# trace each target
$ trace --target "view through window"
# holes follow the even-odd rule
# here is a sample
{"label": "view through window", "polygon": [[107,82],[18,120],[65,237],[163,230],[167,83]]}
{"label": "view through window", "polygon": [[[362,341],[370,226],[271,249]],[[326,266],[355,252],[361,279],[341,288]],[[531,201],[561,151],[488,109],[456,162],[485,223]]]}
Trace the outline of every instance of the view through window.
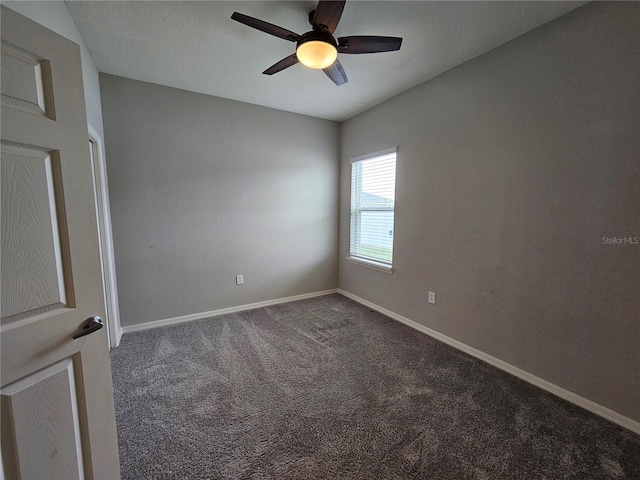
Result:
{"label": "view through window", "polygon": [[351,193],[350,252],[351,257],[380,263],[391,266],[393,258],[394,215],[395,198],[396,148],[362,157],[358,157],[352,160]]}

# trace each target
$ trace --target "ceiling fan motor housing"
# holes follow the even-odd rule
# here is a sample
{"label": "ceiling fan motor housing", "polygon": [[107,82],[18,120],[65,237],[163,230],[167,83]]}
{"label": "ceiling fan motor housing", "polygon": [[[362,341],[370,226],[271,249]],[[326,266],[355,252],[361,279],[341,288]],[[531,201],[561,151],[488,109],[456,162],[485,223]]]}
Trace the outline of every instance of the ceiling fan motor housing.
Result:
{"label": "ceiling fan motor housing", "polygon": [[325,32],[317,31],[310,31],[300,36],[300,37],[297,41],[296,49],[300,47],[304,43],[311,41],[320,41],[328,43],[337,49],[337,43],[333,36]]}

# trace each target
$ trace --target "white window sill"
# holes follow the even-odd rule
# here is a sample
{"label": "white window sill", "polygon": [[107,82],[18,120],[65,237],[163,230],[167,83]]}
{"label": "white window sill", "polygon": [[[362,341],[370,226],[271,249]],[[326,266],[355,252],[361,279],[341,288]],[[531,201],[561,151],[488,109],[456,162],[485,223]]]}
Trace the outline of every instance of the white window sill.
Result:
{"label": "white window sill", "polygon": [[366,260],[361,258],[349,256],[345,259],[351,263],[383,272],[388,274],[392,274],[394,269],[391,265],[380,263],[370,260]]}

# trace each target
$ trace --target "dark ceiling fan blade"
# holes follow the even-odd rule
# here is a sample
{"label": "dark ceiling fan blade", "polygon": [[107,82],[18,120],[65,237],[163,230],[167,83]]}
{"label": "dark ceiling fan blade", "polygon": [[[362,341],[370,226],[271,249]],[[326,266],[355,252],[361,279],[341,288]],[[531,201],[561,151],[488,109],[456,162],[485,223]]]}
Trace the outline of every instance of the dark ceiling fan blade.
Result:
{"label": "dark ceiling fan blade", "polygon": [[348,82],[347,76],[340,62],[336,58],[336,61],[329,67],[323,69],[324,73],[338,86],[342,85]]}
{"label": "dark ceiling fan blade", "polygon": [[298,63],[299,61],[295,53],[281,60],[264,71],[263,74],[272,75],[281,71]]}
{"label": "dark ceiling fan blade", "polygon": [[396,51],[400,49],[402,42],[402,38],[396,37],[372,36],[350,36],[346,37],[340,37],[338,40],[338,52],[348,54],[359,54],[374,53],[392,51]]}
{"label": "dark ceiling fan blade", "polygon": [[316,8],[311,22],[313,26],[314,30],[319,30],[328,32],[329,34],[333,34],[339,22],[344,8],[345,0],[338,1],[328,0],[320,0]]}
{"label": "dark ceiling fan blade", "polygon": [[236,12],[234,12],[231,17],[234,20],[256,29],[283,39],[295,42],[301,37],[294,32],[261,20]]}

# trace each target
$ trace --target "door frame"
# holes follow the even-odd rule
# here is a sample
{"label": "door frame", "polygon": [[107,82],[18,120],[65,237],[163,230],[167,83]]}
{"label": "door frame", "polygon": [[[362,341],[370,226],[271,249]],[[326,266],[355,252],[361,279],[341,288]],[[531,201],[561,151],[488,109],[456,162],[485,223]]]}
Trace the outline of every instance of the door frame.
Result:
{"label": "door frame", "polygon": [[92,126],[88,124],[89,140],[93,155],[92,168],[94,183],[94,192],[95,198],[102,270],[104,296],[106,316],[106,323],[108,330],[109,348],[114,348],[119,345],[123,333],[120,320],[113,242],[110,211],[110,207],[104,145],[102,138]]}

